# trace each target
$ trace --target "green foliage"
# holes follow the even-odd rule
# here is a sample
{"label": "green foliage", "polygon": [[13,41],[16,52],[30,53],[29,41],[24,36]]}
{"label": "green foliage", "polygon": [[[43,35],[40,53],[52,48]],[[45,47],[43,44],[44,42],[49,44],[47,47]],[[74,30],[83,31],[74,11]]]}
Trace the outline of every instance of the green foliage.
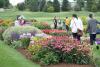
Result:
{"label": "green foliage", "polygon": [[54,12],[53,2],[52,1],[48,1],[46,5],[45,10],[47,12]]}
{"label": "green foliage", "polygon": [[0,8],[8,8],[9,6],[9,0],[0,0]]}
{"label": "green foliage", "polygon": [[11,42],[11,46],[10,44],[11,47],[16,49],[17,48],[22,47],[22,45],[21,41],[15,41]]}
{"label": "green foliage", "polygon": [[63,0],[62,5],[62,11],[69,11],[70,9],[70,5],[68,0]]}
{"label": "green foliage", "polygon": [[[44,46],[44,44],[46,41],[41,40],[43,41],[39,42],[42,46],[42,48],[39,48],[39,51],[36,51],[33,55],[33,61],[37,61],[42,63],[43,64],[47,64],[45,65],[51,64],[55,64],[61,62],[71,63],[80,64],[87,64],[91,63],[90,60],[91,60],[90,57],[91,59],[90,54],[90,49],[89,44],[88,46],[86,42],[82,44],[76,40],[71,39],[65,36],[56,36],[54,37],[50,38],[52,39],[47,39],[48,41]],[[38,50],[38,47],[34,48],[36,49],[37,48]],[[33,44],[33,46],[35,45],[37,44]],[[39,41],[35,42],[38,43],[38,42]],[[34,52],[34,49],[33,50]]]}
{"label": "green foliage", "polygon": [[23,49],[24,48],[27,48],[28,47],[30,42],[30,38],[21,38],[20,40],[22,44]]}
{"label": "green foliage", "polygon": [[0,40],[3,40],[3,35],[2,37],[3,32],[8,28],[5,26],[0,26]]}
{"label": "green foliage", "polygon": [[33,22],[33,25],[39,29],[51,29],[49,24],[45,22]]}
{"label": "green foliage", "polygon": [[74,10],[77,11],[81,11],[81,9],[80,5],[76,4],[74,7]]}
{"label": "green foliage", "polygon": [[83,23],[83,25],[87,25],[87,17],[86,16],[82,16],[81,19]]}
{"label": "green foliage", "polygon": [[60,4],[58,0],[54,0],[53,4],[54,10],[55,12],[59,12],[60,10]]}
{"label": "green foliage", "polygon": [[[30,26],[14,26],[16,27],[11,27],[6,30],[3,34],[4,41],[8,44],[12,43],[10,42],[13,41],[12,34],[15,33],[15,36],[14,34],[15,37],[13,37],[18,39],[18,37],[16,36],[18,36],[24,33],[29,33],[33,32],[40,33],[42,32],[38,29],[34,27]],[[16,39],[15,38],[15,40],[16,40]]]}
{"label": "green foliage", "polygon": [[42,46],[37,44],[35,45],[29,45],[28,49],[33,55],[37,53],[39,50],[40,52],[40,50]]}
{"label": "green foliage", "polygon": [[44,9],[46,5],[46,0],[41,0],[40,5],[40,11],[44,11]]}
{"label": "green foliage", "polygon": [[25,0],[26,6],[30,11],[35,11],[33,12],[39,11],[39,7],[38,0]]}
{"label": "green foliage", "polygon": [[92,6],[91,11],[93,12],[97,12],[97,7],[95,2]]}
{"label": "green foliage", "polygon": [[25,10],[25,3],[21,3],[17,4],[17,6],[18,10],[22,11]]}
{"label": "green foliage", "polygon": [[94,0],[87,0],[87,10],[90,11],[96,12],[97,10],[97,3],[96,2],[98,1]]}
{"label": "green foliage", "polygon": [[59,54],[58,56],[55,52],[51,52],[49,49],[45,48],[43,48],[34,55],[33,56],[33,61],[40,61],[41,63],[46,65],[51,64],[59,63],[60,57],[59,59]]}
{"label": "green foliage", "polygon": [[77,7],[79,7],[79,10],[82,10],[83,6],[84,8],[85,2],[84,0],[75,0],[77,3]]}
{"label": "green foliage", "polygon": [[97,4],[97,8],[99,12],[100,11],[99,7],[100,9],[100,0],[99,0]]}
{"label": "green foliage", "polygon": [[49,6],[47,9],[47,12],[54,12],[54,7],[53,6]]}

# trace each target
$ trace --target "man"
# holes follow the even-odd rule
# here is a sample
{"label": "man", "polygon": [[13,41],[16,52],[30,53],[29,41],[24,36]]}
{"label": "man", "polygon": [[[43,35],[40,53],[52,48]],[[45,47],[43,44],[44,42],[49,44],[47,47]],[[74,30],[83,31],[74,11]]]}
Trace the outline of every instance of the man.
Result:
{"label": "man", "polygon": [[100,22],[99,22],[95,19],[93,18],[93,14],[89,14],[89,18],[91,19],[88,20],[87,31],[89,32],[90,36],[90,43],[92,46],[95,41],[96,39],[96,31],[97,27],[96,29],[98,23],[99,25],[100,23]]}

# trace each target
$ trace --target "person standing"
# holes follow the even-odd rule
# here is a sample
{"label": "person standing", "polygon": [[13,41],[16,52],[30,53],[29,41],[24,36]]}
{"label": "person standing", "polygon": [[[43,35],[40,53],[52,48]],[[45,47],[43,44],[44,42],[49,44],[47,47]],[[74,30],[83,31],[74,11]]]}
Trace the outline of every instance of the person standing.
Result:
{"label": "person standing", "polygon": [[58,21],[56,15],[53,20],[54,24],[54,29],[57,29],[57,25]]}
{"label": "person standing", "polygon": [[87,31],[89,33],[90,37],[90,44],[93,45],[96,39],[96,36],[97,24],[100,24],[100,22],[99,22],[95,19],[93,18],[93,14],[89,14],[89,18],[91,19],[88,20]]}
{"label": "person standing", "polygon": [[66,30],[69,31],[69,26],[70,22],[68,18],[69,17],[66,17],[65,22],[66,26]]}
{"label": "person standing", "polygon": [[72,32],[73,38],[74,38],[80,41],[80,37],[82,36],[78,35],[78,30],[81,30],[82,32],[83,28],[83,24],[80,18],[76,16],[78,15],[74,14],[72,15],[72,19],[70,23],[70,27]]}

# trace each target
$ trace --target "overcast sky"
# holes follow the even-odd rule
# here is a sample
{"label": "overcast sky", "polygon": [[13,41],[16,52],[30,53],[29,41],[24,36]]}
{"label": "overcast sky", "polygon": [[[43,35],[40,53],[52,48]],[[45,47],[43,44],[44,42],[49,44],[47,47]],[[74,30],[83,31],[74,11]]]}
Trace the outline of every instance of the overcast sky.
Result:
{"label": "overcast sky", "polygon": [[[24,2],[26,0],[9,0],[10,3],[15,6],[16,5],[21,2]],[[73,0],[70,0],[68,1],[73,2]]]}

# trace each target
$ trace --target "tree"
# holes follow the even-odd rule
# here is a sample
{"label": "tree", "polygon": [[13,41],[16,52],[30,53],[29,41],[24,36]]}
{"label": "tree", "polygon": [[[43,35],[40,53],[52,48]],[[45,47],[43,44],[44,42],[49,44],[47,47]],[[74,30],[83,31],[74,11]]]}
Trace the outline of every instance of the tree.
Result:
{"label": "tree", "polygon": [[44,11],[49,12],[54,12],[53,2],[51,1],[47,1],[46,5],[44,9]]}
{"label": "tree", "polygon": [[87,1],[86,6],[87,6],[87,10],[90,11],[92,10],[92,6],[94,3],[93,4],[94,0],[85,0]]}
{"label": "tree", "polygon": [[62,11],[69,11],[70,9],[69,10],[70,6],[69,1],[67,0],[63,0],[62,5]]}
{"label": "tree", "polygon": [[0,0],[0,8],[8,8],[9,6],[9,0]]}
{"label": "tree", "polygon": [[25,0],[26,7],[31,11],[39,11],[39,1],[37,0]]}
{"label": "tree", "polygon": [[[84,2],[86,1],[82,0],[73,0],[76,1],[76,4],[78,8],[78,10],[82,10],[83,6],[84,8]],[[75,5],[75,7],[76,7],[76,6]]]}
{"label": "tree", "polygon": [[58,0],[54,0],[53,4],[54,10],[55,12],[59,12],[60,10],[60,4]]}
{"label": "tree", "polygon": [[45,7],[46,3],[46,0],[41,0],[40,3],[40,11],[43,11]]}
{"label": "tree", "polygon": [[25,10],[25,3],[19,3],[18,5],[17,3],[17,8],[21,11]]}
{"label": "tree", "polygon": [[99,0],[97,6],[98,11],[100,11],[100,0]]}

